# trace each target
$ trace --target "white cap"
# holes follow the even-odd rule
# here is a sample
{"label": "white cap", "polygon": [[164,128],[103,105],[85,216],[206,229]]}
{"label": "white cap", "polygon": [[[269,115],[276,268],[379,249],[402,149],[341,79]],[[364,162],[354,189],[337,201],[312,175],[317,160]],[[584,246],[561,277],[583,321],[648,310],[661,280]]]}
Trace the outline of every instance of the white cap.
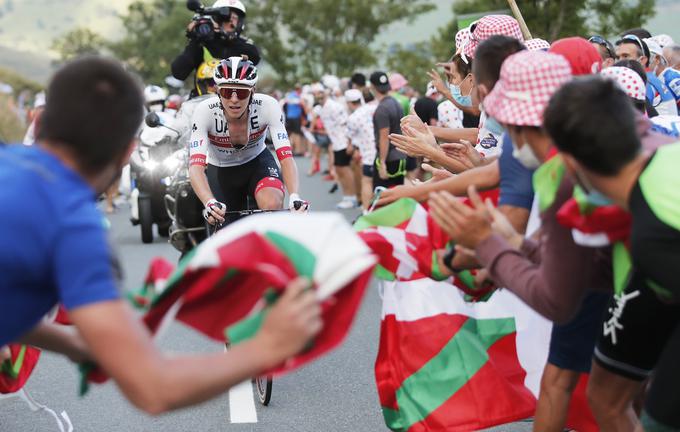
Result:
{"label": "white cap", "polygon": [[45,106],[46,104],[46,97],[44,92],[40,92],[35,95],[34,104],[34,109]]}
{"label": "white cap", "polygon": [[310,87],[312,92],[314,93],[323,92],[325,91],[325,87],[320,83],[316,82],[317,83],[313,83]]}
{"label": "white cap", "polygon": [[346,91],[345,90],[344,96],[346,101],[349,102],[363,102],[363,96],[360,90],[356,89],[351,89]]}
{"label": "white cap", "polygon": [[666,46],[673,45],[674,41],[671,36],[670,36],[666,34],[660,34],[650,38],[656,41],[662,48],[665,48]]}
{"label": "white cap", "polygon": [[644,41],[647,45],[651,54],[662,55],[663,55],[663,49],[656,39],[652,38],[645,38]]}
{"label": "white cap", "polygon": [[430,81],[427,86],[427,89],[425,94],[427,98],[428,97],[429,97],[439,92],[438,91],[434,86],[432,81]]}

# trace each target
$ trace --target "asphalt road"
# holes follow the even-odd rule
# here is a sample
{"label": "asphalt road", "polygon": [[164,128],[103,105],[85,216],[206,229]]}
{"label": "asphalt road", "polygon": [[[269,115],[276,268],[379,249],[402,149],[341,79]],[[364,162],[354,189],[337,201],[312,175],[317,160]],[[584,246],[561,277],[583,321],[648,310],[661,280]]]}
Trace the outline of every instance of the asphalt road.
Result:
{"label": "asphalt road", "polygon": [[[315,363],[275,381],[271,403],[267,408],[256,404],[258,423],[236,424],[230,422],[229,398],[227,394],[201,405],[153,418],[137,410],[125,400],[113,384],[94,386],[84,398],[78,397],[78,376],[76,367],[63,358],[49,353],[44,354],[26,388],[35,399],[58,412],[66,411],[76,431],[123,431],[128,432],[173,431],[294,431],[298,432],[339,431],[388,431],[383,422],[373,377],[373,365],[377,349],[380,319],[380,301],[374,285],[370,287],[348,339],[340,348]],[[123,206],[110,216],[112,236],[124,268],[126,291],[138,287],[144,277],[149,260],[156,255],[176,260],[179,254],[164,239],[158,238],[150,245],[142,245],[138,228],[128,222],[128,208]],[[16,398],[0,400],[0,431],[25,432],[58,430],[53,418],[45,412],[31,413],[26,404]],[[179,324],[173,324],[158,345],[166,352],[188,353],[221,351],[222,347]],[[302,182],[302,196],[312,203],[312,210],[332,210],[341,197],[340,191],[329,195],[330,183],[322,181],[319,177],[307,178],[303,174],[309,166],[306,159],[298,159]],[[528,422],[497,427],[494,431],[528,431],[532,428]],[[358,210],[345,210],[344,214],[350,221],[358,215]]]}

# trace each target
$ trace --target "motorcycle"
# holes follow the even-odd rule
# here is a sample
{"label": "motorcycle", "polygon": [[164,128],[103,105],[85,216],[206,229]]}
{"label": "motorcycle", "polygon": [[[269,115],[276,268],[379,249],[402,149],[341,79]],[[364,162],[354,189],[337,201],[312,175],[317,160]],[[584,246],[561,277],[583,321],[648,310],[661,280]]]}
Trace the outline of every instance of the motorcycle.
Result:
{"label": "motorcycle", "polygon": [[205,223],[202,213],[203,205],[195,193],[190,183],[189,177],[188,164],[189,157],[188,142],[191,132],[190,128],[192,115],[195,108],[202,101],[215,95],[205,95],[185,102],[182,106],[175,119],[175,124],[180,136],[179,141],[181,149],[176,152],[175,156],[180,162],[172,174],[164,197],[164,202],[167,215],[170,219],[169,240],[173,247],[179,251],[182,257],[206,238],[208,234],[206,230]]}
{"label": "motorcycle", "polygon": [[207,237],[204,219],[202,213],[203,205],[196,195],[190,183],[188,169],[188,148],[176,151],[175,156],[180,162],[172,176],[164,197],[165,209],[171,222],[169,230],[169,240],[173,247],[182,253],[182,257]]}
{"label": "motorcycle", "polygon": [[180,133],[174,127],[173,118],[170,114],[162,112],[150,112],[145,118],[145,124],[140,134],[138,147],[130,157],[131,188],[131,220],[134,225],[140,224],[142,243],[149,243],[153,242],[153,225],[157,224],[159,236],[168,237],[171,221],[166,211],[164,197],[171,181],[171,177],[181,162],[178,158],[177,152]]}

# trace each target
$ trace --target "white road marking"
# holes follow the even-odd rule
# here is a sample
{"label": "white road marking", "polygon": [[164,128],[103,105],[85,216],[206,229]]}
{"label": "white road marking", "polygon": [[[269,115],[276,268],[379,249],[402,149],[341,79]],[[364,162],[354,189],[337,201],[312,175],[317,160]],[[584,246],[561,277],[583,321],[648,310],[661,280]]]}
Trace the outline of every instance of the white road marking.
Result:
{"label": "white road marking", "polygon": [[258,423],[253,390],[253,386],[250,379],[235,386],[229,390],[229,397],[230,419],[231,423]]}
{"label": "white road marking", "polygon": [[[247,380],[233,387],[229,391],[229,403],[230,419],[231,423],[258,423],[255,405],[252,380]],[[228,349],[225,345],[225,353]]]}

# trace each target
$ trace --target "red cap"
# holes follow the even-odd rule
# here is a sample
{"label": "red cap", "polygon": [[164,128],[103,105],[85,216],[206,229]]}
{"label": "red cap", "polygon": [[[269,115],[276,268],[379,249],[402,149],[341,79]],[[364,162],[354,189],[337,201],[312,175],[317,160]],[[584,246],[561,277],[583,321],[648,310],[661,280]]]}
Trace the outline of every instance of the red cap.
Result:
{"label": "red cap", "polygon": [[572,71],[572,75],[576,76],[593,74],[599,72],[601,68],[602,59],[597,49],[589,42],[585,39],[580,37],[569,37],[553,42],[549,50],[549,52],[561,55],[569,62]]}

